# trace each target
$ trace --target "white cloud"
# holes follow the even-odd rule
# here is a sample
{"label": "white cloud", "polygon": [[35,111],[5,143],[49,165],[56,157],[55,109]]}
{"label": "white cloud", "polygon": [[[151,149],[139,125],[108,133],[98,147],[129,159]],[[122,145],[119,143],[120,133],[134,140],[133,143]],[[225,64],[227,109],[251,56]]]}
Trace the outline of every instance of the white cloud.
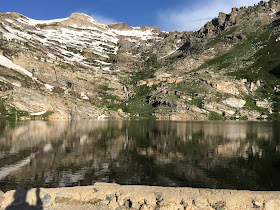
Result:
{"label": "white cloud", "polygon": [[181,5],[182,10],[174,10],[172,9],[158,12],[158,23],[159,27],[163,30],[169,31],[173,30],[186,31],[193,31],[198,30],[208,21],[218,16],[219,12],[230,13],[232,8],[235,7],[248,6],[256,4],[261,0],[214,0],[208,1],[210,0],[199,0],[201,1],[196,1],[191,5]]}
{"label": "white cloud", "polygon": [[91,14],[89,15],[97,21],[105,24],[110,24],[115,23],[118,21],[112,18],[101,16],[97,14]]}

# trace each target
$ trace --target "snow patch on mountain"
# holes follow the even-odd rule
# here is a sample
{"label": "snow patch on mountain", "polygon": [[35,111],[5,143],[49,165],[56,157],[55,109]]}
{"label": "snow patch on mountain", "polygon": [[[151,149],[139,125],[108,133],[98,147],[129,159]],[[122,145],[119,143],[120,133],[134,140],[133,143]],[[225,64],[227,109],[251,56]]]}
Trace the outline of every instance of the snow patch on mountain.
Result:
{"label": "snow patch on mountain", "polygon": [[[18,71],[26,75],[32,79],[34,81],[35,81],[40,84],[46,86],[44,87],[50,91],[54,90],[52,89],[55,87],[46,83],[44,83],[40,81],[35,77],[34,77],[32,73],[18,65],[13,63],[11,60],[2,55],[0,55],[0,65],[5,67],[11,69]],[[11,83],[15,86],[20,87],[20,85],[16,83]]]}
{"label": "snow patch on mountain", "polygon": [[[98,22],[91,17],[85,14],[73,13],[69,18],[65,18],[52,20],[35,20],[21,15],[15,18],[7,16],[0,27],[0,34],[4,39],[11,40],[15,40],[21,42],[23,48],[27,48],[26,43],[31,47],[38,48],[38,43],[50,50],[47,55],[46,62],[58,64],[58,62],[69,63],[79,63],[83,65],[101,69],[105,71],[110,71],[110,64],[109,59],[112,55],[116,55],[119,49],[118,44],[121,38],[137,44],[140,46],[140,42],[150,40],[148,39],[160,40],[158,32],[151,28],[131,27],[126,25],[125,27],[118,28]],[[147,48],[152,44],[146,43]],[[55,53],[51,52],[55,49]],[[89,52],[92,54],[84,54]]]}
{"label": "snow patch on mountain", "polygon": [[45,114],[47,111],[40,111],[42,112],[30,113],[31,116],[37,116]]}
{"label": "snow patch on mountain", "polygon": [[68,19],[68,18],[55,19],[51,20],[37,20],[26,17],[25,18],[21,18],[17,19],[19,22],[30,25],[34,26],[37,25],[43,25],[43,24],[47,25],[55,23],[64,21]]}
{"label": "snow patch on mountain", "polygon": [[134,37],[141,38],[139,39],[145,40],[149,39],[154,38],[155,35],[156,34],[151,31],[153,30],[148,30],[142,31],[138,29],[127,30],[127,31],[118,30],[112,29],[114,30],[110,30],[116,34],[121,36]]}
{"label": "snow patch on mountain", "polygon": [[81,93],[80,98],[81,98],[85,100],[89,100],[88,96],[84,93]]}
{"label": "snow patch on mountain", "polygon": [[48,84],[44,84],[44,85],[46,88],[47,89],[50,91],[52,91],[54,87],[54,86]]}
{"label": "snow patch on mountain", "polygon": [[32,73],[31,73],[18,65],[14,64],[11,60],[2,55],[0,55],[0,65],[4,66],[4,67],[16,70],[21,72],[25,74],[30,77],[32,77]]}
{"label": "snow patch on mountain", "polygon": [[23,41],[25,40],[20,37],[12,33],[4,33],[3,36],[5,39],[10,40],[14,39]]}

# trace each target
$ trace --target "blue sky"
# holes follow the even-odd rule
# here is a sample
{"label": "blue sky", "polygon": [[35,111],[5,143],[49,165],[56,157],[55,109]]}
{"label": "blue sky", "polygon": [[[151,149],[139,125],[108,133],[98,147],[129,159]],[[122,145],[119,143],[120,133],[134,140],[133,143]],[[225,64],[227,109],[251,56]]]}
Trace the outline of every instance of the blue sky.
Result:
{"label": "blue sky", "polygon": [[0,7],[0,12],[17,12],[34,19],[43,20],[62,18],[68,17],[71,13],[75,12],[86,13],[99,21],[108,24],[114,22],[124,22],[132,26],[156,26],[165,31],[177,30],[184,31],[197,30],[202,27],[205,23],[218,15],[220,11],[228,13],[230,12],[232,7],[248,6],[259,2],[259,0],[74,0],[2,0]]}

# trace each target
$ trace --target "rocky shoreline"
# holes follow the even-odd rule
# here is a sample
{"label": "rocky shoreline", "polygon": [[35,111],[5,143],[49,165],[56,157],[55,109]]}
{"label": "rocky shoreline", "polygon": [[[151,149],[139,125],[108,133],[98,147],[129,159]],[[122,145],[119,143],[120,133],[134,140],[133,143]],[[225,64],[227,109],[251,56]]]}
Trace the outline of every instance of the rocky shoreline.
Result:
{"label": "rocky shoreline", "polygon": [[273,210],[280,209],[280,191],[252,191],[230,190],[205,189],[183,188],[160,187],[148,186],[123,186],[116,184],[100,183],[96,183],[92,186],[61,188],[35,188],[28,190],[13,190],[0,194],[0,203],[1,209],[66,209],[70,206],[80,209],[88,208],[93,209],[181,209],[242,209],[258,209]]}

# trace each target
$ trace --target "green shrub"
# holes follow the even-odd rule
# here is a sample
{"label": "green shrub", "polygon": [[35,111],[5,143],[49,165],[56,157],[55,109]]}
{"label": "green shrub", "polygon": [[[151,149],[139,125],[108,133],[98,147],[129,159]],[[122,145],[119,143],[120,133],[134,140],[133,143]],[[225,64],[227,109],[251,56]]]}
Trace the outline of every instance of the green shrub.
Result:
{"label": "green shrub", "polygon": [[226,118],[221,115],[213,111],[210,111],[209,116],[208,114],[208,119],[211,120],[223,120]]}

